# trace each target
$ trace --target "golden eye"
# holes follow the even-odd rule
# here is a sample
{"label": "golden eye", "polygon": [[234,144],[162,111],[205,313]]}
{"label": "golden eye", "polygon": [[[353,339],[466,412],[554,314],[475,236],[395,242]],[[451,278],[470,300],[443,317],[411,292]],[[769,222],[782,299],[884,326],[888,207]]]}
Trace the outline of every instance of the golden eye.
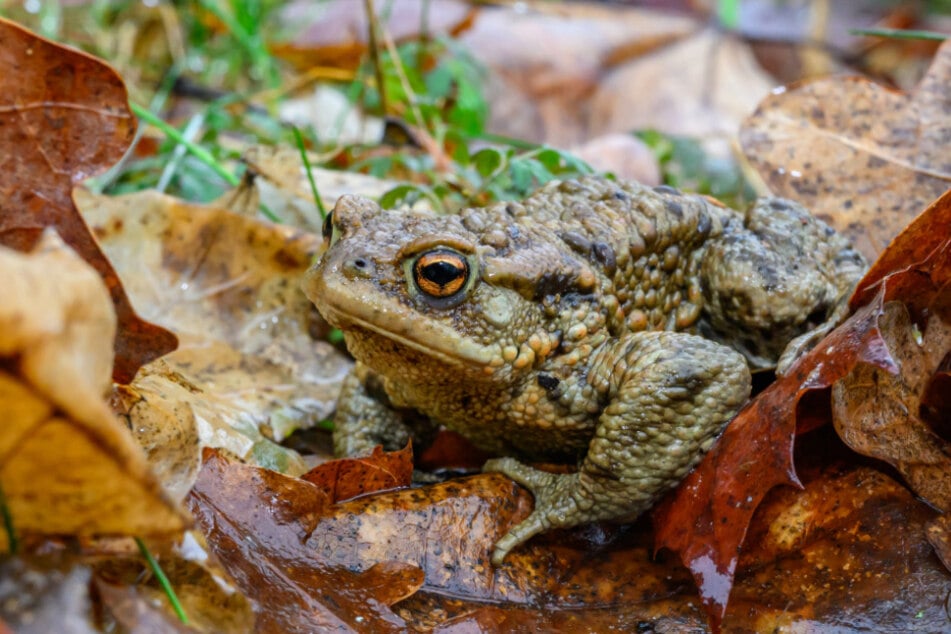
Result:
{"label": "golden eye", "polygon": [[445,298],[453,296],[465,287],[470,275],[469,265],[465,257],[454,251],[447,249],[435,249],[419,256],[413,265],[413,280],[420,291],[434,298]]}

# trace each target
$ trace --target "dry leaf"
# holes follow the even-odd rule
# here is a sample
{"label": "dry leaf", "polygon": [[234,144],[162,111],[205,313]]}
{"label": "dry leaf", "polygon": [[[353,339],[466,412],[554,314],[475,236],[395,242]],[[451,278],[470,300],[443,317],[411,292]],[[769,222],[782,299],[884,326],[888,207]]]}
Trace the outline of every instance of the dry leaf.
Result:
{"label": "dry leaf", "polygon": [[0,438],[0,480],[18,533],[87,535],[100,534],[148,535],[181,531],[187,521],[180,509],[167,501],[150,472],[144,456],[122,423],[114,416],[102,397],[110,384],[115,317],[107,289],[95,271],[52,234],[46,234],[33,254],[23,254],[0,247],[0,275],[4,281],[4,300],[0,305],[0,409],[6,414]]}
{"label": "dry leaf", "polygon": [[[259,193],[260,202],[264,204],[283,222],[318,235],[322,233],[323,220],[316,206],[305,168],[297,148],[277,146],[273,147],[255,146],[244,152],[243,159],[256,176],[252,184]],[[364,174],[338,171],[312,167],[312,174],[325,209],[331,210],[340,196],[347,194],[358,194],[375,200],[401,183],[377,178]],[[427,201],[423,200],[414,205],[416,209],[428,209]],[[319,157],[309,156],[312,165],[319,162]],[[252,216],[257,210],[257,203],[249,211]],[[229,204],[228,209],[239,211]]]}
{"label": "dry leaf", "polygon": [[196,475],[202,446],[223,447],[240,457],[268,467],[299,474],[306,470],[297,453],[272,443],[297,429],[309,427],[329,416],[350,362],[325,341],[315,340],[326,333],[326,327],[299,288],[299,279],[309,266],[321,240],[312,235],[208,206],[190,205],[150,191],[117,198],[97,197],[77,191],[77,200],[104,247],[124,277],[131,296],[151,318],[176,332],[182,340],[178,351],[142,369],[134,383],[119,392],[118,407],[150,454],[163,482],[178,499],[186,494]]}
{"label": "dry leaf", "polygon": [[[478,14],[473,27],[459,39],[489,71],[486,99],[492,104],[489,130],[496,133],[566,148],[607,132],[627,132],[636,127],[645,127],[649,122],[631,124],[629,120],[621,121],[622,110],[650,100],[652,93],[663,90],[663,84],[635,85],[601,94],[605,73],[619,78],[628,64],[651,63],[652,52],[688,36],[699,27],[691,17],[635,7],[607,6],[577,2],[549,3],[545,2],[485,8]],[[677,78],[689,69],[678,67],[674,73],[668,67],[661,78],[682,85]],[[619,119],[608,124],[599,119],[610,111]],[[634,101],[630,101],[629,93],[636,90]],[[592,99],[602,104],[595,108]],[[670,108],[674,104],[666,103],[662,107]]]}
{"label": "dry leaf", "polygon": [[[272,47],[274,54],[290,61],[303,70],[321,65],[357,69],[366,52],[369,27],[364,3],[350,0],[331,0],[316,6],[310,1],[287,2],[282,11],[282,20],[300,30],[293,41]],[[435,37],[458,34],[469,27],[476,11],[470,4],[459,0],[402,0],[389,5],[376,4],[376,11],[381,17],[380,26],[393,40],[400,42],[421,37]],[[300,24],[307,26],[301,31]]]}
{"label": "dry leaf", "polygon": [[776,84],[758,65],[747,43],[713,28],[706,28],[653,53],[614,69],[604,77],[591,104],[591,134],[652,128],[668,134],[687,136],[707,141],[718,141],[709,147],[727,155],[741,122]]}
{"label": "dry leaf", "polygon": [[887,462],[896,468],[913,491],[934,506],[946,512],[951,511],[951,444],[939,437],[920,416],[921,399],[935,371],[951,350],[951,288],[946,288],[936,303],[929,306],[927,317],[920,330],[903,304],[896,302],[885,304],[878,326],[899,371],[895,375],[874,366],[860,365],[833,387],[833,420],[840,437],[855,451]]}
{"label": "dry leaf", "polygon": [[75,184],[106,169],[121,158],[135,133],[135,120],[129,110],[125,88],[115,71],[94,57],[43,39],[0,17],[0,121],[0,243],[26,252],[34,246],[44,227],[54,226],[65,241],[99,272],[109,288],[119,324],[115,345],[114,379],[128,383],[140,365],[175,348],[176,342],[172,334],[137,317],[113,268],[100,251],[69,196]]}
{"label": "dry leaf", "polygon": [[895,92],[859,77],[828,78],[793,86],[768,97],[744,123],[740,138],[744,151],[775,194],[798,200],[849,238],[870,259],[874,259],[897,233],[923,208],[951,186],[951,158],[946,148],[951,137],[951,108],[948,101],[948,85],[951,80],[951,42],[946,42],[939,50],[928,73],[912,93]]}

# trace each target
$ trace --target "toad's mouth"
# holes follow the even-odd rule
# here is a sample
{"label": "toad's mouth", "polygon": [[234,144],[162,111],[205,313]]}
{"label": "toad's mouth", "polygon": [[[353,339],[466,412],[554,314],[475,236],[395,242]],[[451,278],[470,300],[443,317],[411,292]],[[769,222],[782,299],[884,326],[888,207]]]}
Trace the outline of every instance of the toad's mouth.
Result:
{"label": "toad's mouth", "polygon": [[394,303],[381,306],[354,300],[355,293],[352,285],[348,285],[350,291],[346,292],[326,276],[316,274],[305,285],[305,291],[322,316],[332,325],[346,331],[358,328],[373,333],[447,364],[483,367],[490,365],[491,361],[498,356],[498,352],[491,347],[484,346],[462,336],[451,328],[437,321],[424,318],[410,308]]}

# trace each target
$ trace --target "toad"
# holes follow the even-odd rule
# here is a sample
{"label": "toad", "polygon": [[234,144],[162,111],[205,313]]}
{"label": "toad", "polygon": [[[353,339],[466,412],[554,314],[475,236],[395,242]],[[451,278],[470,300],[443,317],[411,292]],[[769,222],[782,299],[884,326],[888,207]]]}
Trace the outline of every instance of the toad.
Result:
{"label": "toad", "polygon": [[[544,530],[602,520],[625,521],[635,518],[678,483],[699,461],[751,393],[751,371],[775,367],[780,374],[846,316],[848,296],[865,269],[865,262],[846,240],[793,201],[763,198],[744,214],[674,189],[591,177],[547,186],[525,200],[463,210],[453,215],[387,212],[365,197],[341,197],[324,227],[329,249],[305,277],[304,290],[328,322],[341,329],[357,364],[343,386],[335,419],[334,446],[339,455],[361,454],[382,443],[387,450],[426,441],[439,425],[459,432],[479,447],[501,457],[487,461],[484,470],[503,473],[533,492],[534,512],[497,541],[491,560],[498,565],[511,549]],[[575,472],[554,474],[527,465],[534,461],[577,463]]]}

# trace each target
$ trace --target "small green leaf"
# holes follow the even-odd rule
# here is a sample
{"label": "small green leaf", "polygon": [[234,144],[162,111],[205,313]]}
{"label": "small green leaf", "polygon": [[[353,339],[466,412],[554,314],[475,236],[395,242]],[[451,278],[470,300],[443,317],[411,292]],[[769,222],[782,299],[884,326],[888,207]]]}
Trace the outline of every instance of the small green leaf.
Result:
{"label": "small green leaf", "polygon": [[471,162],[475,167],[480,176],[487,178],[493,175],[504,162],[504,156],[499,150],[492,148],[486,148],[479,151],[471,157]]}

